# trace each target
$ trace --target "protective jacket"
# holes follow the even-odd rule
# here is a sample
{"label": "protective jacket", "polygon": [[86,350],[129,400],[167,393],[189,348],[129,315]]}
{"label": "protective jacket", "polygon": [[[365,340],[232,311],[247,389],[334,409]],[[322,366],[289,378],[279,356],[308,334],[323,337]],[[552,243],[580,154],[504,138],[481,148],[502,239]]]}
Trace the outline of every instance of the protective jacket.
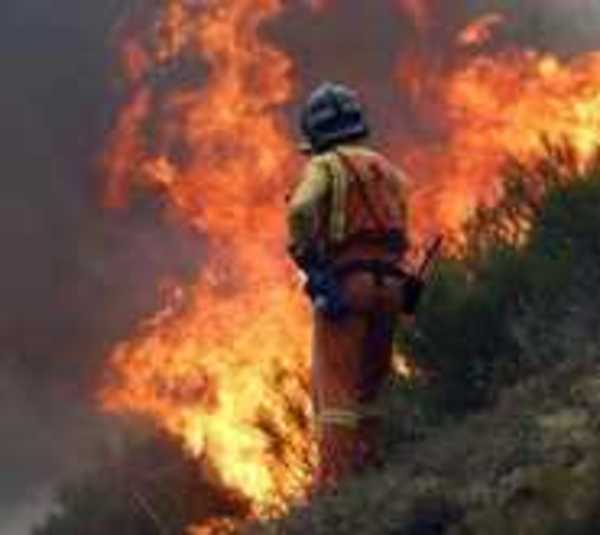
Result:
{"label": "protective jacket", "polygon": [[[372,150],[356,145],[345,145],[313,157],[306,167],[301,181],[290,202],[288,220],[293,247],[301,248],[315,245],[329,256],[334,256],[343,249],[357,242],[374,242],[391,234],[405,235],[406,221],[406,204],[404,188],[404,175],[389,163],[387,159]],[[389,251],[398,253],[403,251]]]}
{"label": "protective jacket", "polygon": [[333,485],[349,474],[378,462],[379,454],[377,429],[380,419],[377,400],[391,364],[394,328],[402,306],[403,282],[401,264],[406,248],[406,206],[404,176],[386,158],[372,150],[358,145],[348,144],[338,146],[312,157],[290,202],[288,221],[293,250],[319,249],[340,276],[340,287],[349,305],[349,314],[334,320],[315,307],[314,316],[314,335],[312,371],[313,400],[318,429],[320,462],[317,485],[321,487]]}

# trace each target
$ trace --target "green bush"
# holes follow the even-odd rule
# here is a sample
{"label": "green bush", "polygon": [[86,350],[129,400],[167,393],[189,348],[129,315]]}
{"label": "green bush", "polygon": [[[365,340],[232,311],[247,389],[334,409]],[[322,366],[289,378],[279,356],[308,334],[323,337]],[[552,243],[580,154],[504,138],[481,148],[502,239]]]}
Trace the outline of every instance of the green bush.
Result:
{"label": "green bush", "polygon": [[481,209],[465,228],[466,242],[456,249],[459,254],[440,262],[419,312],[416,335],[402,341],[403,349],[412,356],[427,378],[417,389],[421,390],[421,402],[428,405],[426,412],[439,418],[450,415],[461,415],[494,400],[500,388],[548,363],[548,359],[560,359],[564,352],[557,351],[556,326],[572,313],[573,307],[585,306],[589,313],[589,328],[597,320],[600,309],[590,297],[600,295],[600,161],[597,157],[582,172],[573,150],[566,144],[562,147],[547,146],[547,157],[528,167],[512,160],[506,169],[505,195],[496,207]]}

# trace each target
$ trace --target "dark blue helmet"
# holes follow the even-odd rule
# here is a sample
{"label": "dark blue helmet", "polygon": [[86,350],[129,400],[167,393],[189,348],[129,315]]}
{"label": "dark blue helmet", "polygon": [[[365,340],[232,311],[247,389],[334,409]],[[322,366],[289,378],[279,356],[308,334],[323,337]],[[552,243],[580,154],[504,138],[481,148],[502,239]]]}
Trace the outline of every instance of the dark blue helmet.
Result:
{"label": "dark blue helmet", "polygon": [[353,140],[369,136],[369,128],[366,122],[363,109],[355,92],[343,85],[328,82],[321,85],[310,95],[301,115],[301,128],[311,151],[317,153],[321,152],[330,148],[341,142]]}

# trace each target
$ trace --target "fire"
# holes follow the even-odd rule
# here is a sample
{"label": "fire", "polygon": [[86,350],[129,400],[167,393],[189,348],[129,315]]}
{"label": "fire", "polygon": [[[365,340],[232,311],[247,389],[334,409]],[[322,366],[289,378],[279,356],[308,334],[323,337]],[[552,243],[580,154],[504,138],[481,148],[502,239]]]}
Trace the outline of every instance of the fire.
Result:
{"label": "fire", "polygon": [[[291,59],[261,36],[263,24],[283,14],[284,0],[165,0],[151,25],[125,27],[120,38],[122,71],[129,97],[122,108],[102,161],[108,178],[106,201],[110,206],[123,206],[134,186],[152,187],[165,196],[180,221],[206,237],[205,263],[198,267],[198,282],[186,288],[170,284],[164,310],[141,322],[137,332],[114,349],[110,364],[113,376],[102,392],[103,407],[114,412],[130,411],[150,416],[162,428],[180,437],[191,455],[198,457],[207,477],[248,499],[256,516],[281,512],[310,487],[313,457],[308,386],[309,315],[304,297],[294,285],[294,273],[285,255],[284,200],[296,162],[294,143],[280,109],[295,98]],[[595,151],[600,133],[600,54],[589,54],[567,61],[549,54],[513,49],[485,54],[477,51],[477,44],[492,39],[493,31],[504,19],[494,15],[480,20],[456,37],[453,66],[432,74],[416,68],[411,71],[412,96],[430,121],[435,116],[436,139],[393,145],[413,179],[412,222],[415,239],[440,228],[455,233],[480,203],[493,203],[502,193],[499,176],[507,153],[535,159],[541,151],[541,132],[556,142],[566,135],[575,145],[583,161]],[[431,19],[431,2],[396,0],[421,26]],[[189,62],[195,66],[198,79],[173,75]],[[396,360],[398,373],[414,374],[405,361]],[[327,5],[324,0],[310,0],[313,9]],[[397,78],[407,83],[406,72]]]}
{"label": "fire", "polygon": [[436,96],[435,111],[444,110],[438,117],[440,136],[432,142],[403,147],[407,165],[417,186],[413,198],[413,226],[418,234],[441,228],[454,235],[459,234],[462,226],[480,205],[491,205],[502,196],[502,171],[508,155],[530,162],[539,158],[544,151],[544,143],[561,144],[567,139],[573,146],[583,166],[596,152],[600,138],[600,52],[591,52],[566,61],[548,53],[513,48],[488,55],[478,54],[461,57],[457,51],[458,66],[428,82]]}
{"label": "fire", "polygon": [[[116,348],[111,361],[117,380],[103,392],[103,404],[109,410],[138,412],[152,416],[162,427],[181,437],[190,453],[203,459],[206,475],[250,500],[257,515],[283,507],[291,497],[300,496],[310,481],[311,440],[308,425],[307,349],[309,345],[308,318],[304,300],[293,284],[293,272],[286,262],[283,221],[287,169],[295,151],[276,108],[291,98],[290,60],[257,37],[261,22],[280,13],[280,0],[221,0],[207,3],[202,10],[192,10],[183,2],[168,2],[152,36],[153,50],[144,54],[129,36],[123,52],[127,78],[135,81],[130,103],[126,105],[114,132],[105,161],[109,176],[108,199],[111,204],[123,204],[133,178],[163,190],[185,222],[207,236],[206,264],[200,267],[200,281],[192,288],[176,290],[181,306],[169,306],[151,319],[144,321],[136,335]],[[172,87],[159,96],[149,83],[139,83],[139,59],[152,55],[152,68],[157,73],[184,54],[200,55],[211,69],[203,89]],[[166,112],[151,141],[146,133],[147,125],[159,108]]]}

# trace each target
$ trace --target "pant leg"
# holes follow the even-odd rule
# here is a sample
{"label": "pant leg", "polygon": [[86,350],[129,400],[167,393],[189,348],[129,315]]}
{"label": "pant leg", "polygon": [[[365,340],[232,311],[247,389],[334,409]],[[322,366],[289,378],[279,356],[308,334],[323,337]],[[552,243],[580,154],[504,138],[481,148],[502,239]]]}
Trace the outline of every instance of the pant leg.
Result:
{"label": "pant leg", "polygon": [[403,281],[392,277],[378,279],[369,274],[363,274],[348,278],[344,290],[350,302],[360,313],[364,323],[364,327],[360,334],[360,340],[355,341],[360,344],[358,371],[356,369],[356,384],[355,391],[358,403],[362,406],[367,406],[376,404],[384,384],[391,370],[395,329],[398,322],[402,304]]}
{"label": "pant leg", "polygon": [[359,423],[357,443],[358,468],[364,469],[383,465],[382,430],[382,422],[384,414],[384,408],[380,406],[379,397],[387,379],[391,368],[393,352],[393,340],[396,317],[393,313],[377,312],[369,317],[364,349],[362,357],[358,389],[359,400],[364,413]]}
{"label": "pant leg", "polygon": [[361,405],[371,405],[377,403],[382,388],[389,374],[392,365],[394,331],[397,318],[393,313],[376,310],[367,317],[367,324],[361,357],[358,387],[358,394]]}
{"label": "pant leg", "polygon": [[313,359],[313,397],[318,424],[319,455],[320,459],[317,486],[325,487],[334,486],[341,480],[354,473],[381,462],[380,433],[380,417],[376,414],[363,412],[365,408],[370,409],[375,405],[391,366],[394,327],[397,315],[393,301],[395,295],[385,288],[376,284],[370,274],[361,274],[349,278],[345,284],[345,292],[354,313],[341,321],[334,322],[317,312],[315,316]]}
{"label": "pant leg", "polygon": [[359,422],[355,412],[359,399],[357,386],[359,382],[360,368],[363,344],[367,328],[367,318],[363,315],[352,315],[342,321],[332,321],[317,311],[315,317],[313,360],[313,394],[317,424],[319,465],[316,484],[321,489],[333,487],[355,471],[357,445],[358,441]]}

